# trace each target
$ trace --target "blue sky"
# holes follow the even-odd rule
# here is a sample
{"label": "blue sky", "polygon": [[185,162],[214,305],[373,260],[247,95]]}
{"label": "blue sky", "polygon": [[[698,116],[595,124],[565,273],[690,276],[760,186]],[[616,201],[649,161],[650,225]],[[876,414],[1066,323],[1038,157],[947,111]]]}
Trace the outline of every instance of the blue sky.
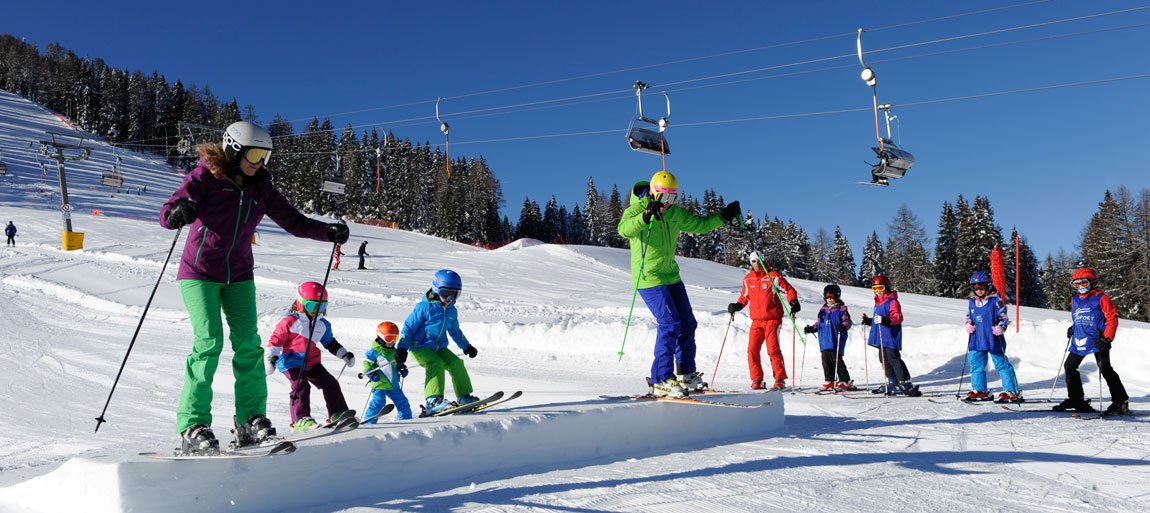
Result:
{"label": "blue sky", "polygon": [[[630,151],[623,135],[636,110],[631,85],[639,79],[672,96],[667,169],[678,175],[683,192],[698,195],[708,187],[757,214],[792,219],[810,231],[840,225],[857,253],[872,230],[885,240],[887,224],[903,202],[915,212],[933,240],[942,201],[987,195],[1006,234],[1017,225],[1041,258],[1060,249],[1072,251],[1104,191],[1123,184],[1136,191],[1149,186],[1150,85],[1150,70],[1150,9],[1050,24],[1058,20],[1149,6],[1136,1],[897,2],[694,2],[670,0],[656,3],[507,1],[503,2],[279,2],[275,4],[207,1],[181,5],[150,2],[54,2],[51,13],[29,1],[4,7],[0,30],[41,45],[56,41],[84,56],[104,58],[111,66],[160,72],[170,79],[210,86],[217,96],[253,105],[265,123],[278,113],[303,126],[312,116],[330,117],[336,126],[381,127],[420,142],[443,143],[434,115],[434,99],[443,96],[442,113],[452,127],[452,154],[484,155],[503,183],[506,214],[514,221],[526,196],[542,204],[552,195],[568,206],[583,202],[589,176],[604,191],[617,184],[623,189],[661,169],[660,158]],[[908,176],[886,189],[855,184],[868,179],[874,131],[870,89],[859,79],[854,32],[859,27],[870,29],[862,42],[879,80],[879,101],[893,104],[900,144],[918,158]],[[1111,79],[1123,80],[1013,94],[998,93]],[[662,114],[662,98],[650,93],[647,113]]]}

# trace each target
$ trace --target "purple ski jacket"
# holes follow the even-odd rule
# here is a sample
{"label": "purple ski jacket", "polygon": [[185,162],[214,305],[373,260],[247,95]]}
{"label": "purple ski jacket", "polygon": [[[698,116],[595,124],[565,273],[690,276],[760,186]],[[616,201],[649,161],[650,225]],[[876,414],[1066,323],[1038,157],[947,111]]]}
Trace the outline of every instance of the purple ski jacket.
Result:
{"label": "purple ski jacket", "polygon": [[197,204],[197,218],[191,225],[182,254],[177,280],[189,279],[228,283],[252,280],[254,263],[252,251],[252,236],[265,214],[292,235],[327,242],[327,223],[305,217],[276,189],[266,168],[262,168],[252,177],[245,177],[245,186],[241,188],[231,181],[215,178],[201,158],[198,166],[187,174],[182,184],[162,207],[159,217],[160,226],[173,229],[167,222],[167,214],[178,199],[189,199]]}

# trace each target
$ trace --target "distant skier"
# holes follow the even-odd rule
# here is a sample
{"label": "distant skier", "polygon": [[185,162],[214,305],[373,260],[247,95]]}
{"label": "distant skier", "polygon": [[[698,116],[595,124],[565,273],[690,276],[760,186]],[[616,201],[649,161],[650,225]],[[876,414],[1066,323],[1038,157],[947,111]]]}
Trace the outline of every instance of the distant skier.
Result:
{"label": "distant skier", "polygon": [[340,257],[346,255],[341,251],[342,245],[336,243],[334,251],[334,261],[333,265],[332,270],[339,270],[339,266],[341,261]]}
{"label": "distant skier", "polygon": [[1086,400],[1078,367],[1086,356],[1093,353],[1100,372],[1109,389],[1112,402],[1104,411],[1104,415],[1129,415],[1129,396],[1112,364],[1110,354],[1119,321],[1116,308],[1112,300],[1097,285],[1097,274],[1092,268],[1082,267],[1073,272],[1072,282],[1075,292],[1071,299],[1071,310],[1073,325],[1067,328],[1069,352],[1064,363],[1068,399],[1052,408],[1056,411],[1096,412]]}
{"label": "distant skier", "polygon": [[227,126],[221,144],[210,143],[198,145],[200,161],[160,210],[160,225],[173,230],[191,224],[182,254],[177,280],[192,326],[194,344],[186,362],[185,380],[177,416],[177,429],[181,434],[183,453],[214,453],[219,446],[211,427],[212,382],[225,341],[221,311],[226,316],[233,353],[232,367],[235,379],[235,419],[237,442],[241,445],[260,442],[276,434],[266,415],[267,386],[263,366],[254,281],[252,245],[247,243],[266,214],[293,236],[342,243],[348,239],[348,226],[309,219],[293,207],[276,188],[266,167],[273,146],[271,136],[262,128],[246,121]]}
{"label": "distant skier", "polygon": [[434,274],[431,287],[405,320],[402,330],[402,337],[398,343],[395,360],[397,365],[404,366],[409,352],[424,369],[425,377],[424,391],[425,401],[424,416],[435,414],[453,405],[444,398],[445,384],[445,372],[450,375],[458,406],[477,401],[470,378],[463,361],[450,350],[448,336],[470,358],[475,358],[478,352],[461,331],[455,304],[462,290],[462,278],[455,272],[448,269],[441,269]]}
{"label": "distant skier", "polygon": [[799,311],[801,307],[797,298],[797,293],[781,273],[773,270],[767,272],[763,267],[763,263],[757,252],[753,251],[747,256],[752,269],[743,279],[741,292],[737,302],[728,304],[728,311],[731,315],[741,310],[750,302],[751,307],[750,314],[752,321],[750,329],[747,355],[752,390],[765,388],[761,351],[765,342],[773,373],[774,382],[772,389],[785,389],[787,376],[783,354],[780,347],[779,332],[785,312],[784,306],[780,303],[779,294],[785,295],[792,315]]}
{"label": "distant skier", "polygon": [[868,342],[869,346],[879,348],[879,358],[884,370],[887,383],[872,392],[889,395],[904,394],[910,396],[921,396],[922,394],[911,381],[909,370],[901,357],[903,316],[897,292],[892,289],[889,279],[884,275],[874,276],[871,286],[875,302],[874,317],[868,317],[864,312],[861,323],[870,327]]}
{"label": "distant skier", "polygon": [[818,335],[824,378],[823,391],[845,391],[856,390],[850,377],[844,361],[845,346],[849,336],[849,330],[853,324],[846,306],[841,300],[841,288],[836,284],[828,284],[823,291],[825,302],[818,313],[816,322],[804,328],[805,333]]}
{"label": "distant skier", "polygon": [[6,246],[15,246],[15,242],[14,238],[17,233],[17,229],[13,222],[9,220],[9,222],[5,229],[6,241]]}
{"label": "distant skier", "polygon": [[[408,370],[405,364],[400,364],[395,362],[396,346],[400,338],[399,326],[390,321],[384,321],[377,326],[376,335],[370,350],[365,353],[363,364],[363,373],[371,382],[372,393],[370,402],[364,414],[365,420],[379,414],[390,398],[395,405],[398,420],[412,419],[411,406],[401,387],[401,379],[407,376]],[[364,423],[373,425],[379,419],[373,419]]]}
{"label": "distant skier", "polygon": [[678,180],[668,171],[659,171],[648,181],[636,182],[631,191],[629,205],[624,211],[617,228],[618,233],[629,241],[632,275],[640,295],[658,322],[658,331],[649,380],[654,395],[682,398],[689,391],[705,389],[708,385],[702,379],[702,373],[696,371],[695,331],[697,326],[675,256],[680,231],[691,233],[706,233],[716,229],[740,215],[739,203],[735,201],[727,205],[721,212],[703,216],[696,215],[676,205],[678,194]]}
{"label": "distant skier", "polygon": [[[993,399],[997,402],[1020,402],[1021,398],[1015,371],[1005,354],[1006,342],[1004,334],[1009,323],[1008,312],[1005,304],[996,292],[991,290],[991,275],[984,271],[976,271],[970,280],[973,296],[969,300],[964,330],[969,334],[968,345],[968,361],[971,371],[971,390],[963,400],[970,401],[984,401]],[[988,353],[1002,381],[1003,390],[996,399],[988,393],[986,370]]]}
{"label": "distant skier", "polygon": [[359,260],[358,269],[363,270],[367,269],[365,266],[365,257],[370,256],[367,252],[366,247],[369,241],[363,241],[360,246],[358,250],[358,254]]}
{"label": "distant skier", "polygon": [[319,423],[311,416],[309,381],[322,391],[328,412],[328,421],[333,423],[355,414],[354,410],[349,410],[338,381],[323,365],[321,352],[316,342],[338,358],[348,367],[354,366],[355,357],[334,338],[330,322],[325,317],[328,301],[328,293],[319,282],[305,282],[298,287],[298,295],[291,308],[291,312],[279,321],[268,341],[267,360],[267,375],[277,370],[285,374],[291,384],[290,409],[293,431],[305,431],[319,427]]}

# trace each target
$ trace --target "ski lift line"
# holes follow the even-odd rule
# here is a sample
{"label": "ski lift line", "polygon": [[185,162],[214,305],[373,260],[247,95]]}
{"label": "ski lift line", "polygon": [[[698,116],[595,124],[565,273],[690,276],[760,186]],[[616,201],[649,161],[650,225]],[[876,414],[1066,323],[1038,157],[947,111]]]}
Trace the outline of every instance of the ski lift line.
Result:
{"label": "ski lift line", "polygon": [[[976,94],[896,104],[900,108],[904,108],[1017,94],[1021,94],[1067,88],[1079,87],[1150,78],[1150,74],[1134,75],[1053,85]],[[682,123],[677,123],[676,127],[694,127],[762,121],[822,116],[866,112],[871,112],[871,107],[842,109],[730,119]],[[566,137],[607,134],[624,132],[624,130],[615,129],[607,130],[575,132],[469,141],[456,141],[456,145],[462,145]]]}
{"label": "ski lift line", "polygon": [[[1150,9],[1150,5],[1135,8],[1088,15],[976,33],[949,37],[894,46],[866,51],[868,55],[979,37],[1036,28],[1111,15]],[[727,73],[670,82],[661,86],[668,87],[780,69],[856,57],[856,53],[844,54]],[[615,90],[570,97],[521,103],[459,112],[457,116],[514,109],[521,107],[554,103],[593,97],[620,94],[633,94],[629,90]],[[431,120],[428,116],[389,121],[379,123],[396,126],[401,123]],[[1069,35],[1056,35],[1043,38],[1016,42],[997,43],[1002,46],[1071,36]],[[1123,29],[1104,28],[1071,35],[1088,34]],[[996,45],[989,45],[975,49],[994,47]],[[964,51],[972,49],[960,49],[956,51]],[[669,89],[669,92],[682,91]],[[866,29],[871,32],[876,29]]]}
{"label": "ski lift line", "polygon": [[[454,100],[523,89],[539,87],[580,80],[674,65],[789,46],[793,46],[855,35],[853,31],[844,33],[834,34],[755,47],[669,61],[661,63],[629,67],[607,71],[486,90],[452,96],[442,97],[447,100]],[[874,28],[867,30],[874,31],[890,30],[922,24],[1030,6],[1050,2],[1050,0],[1033,1],[937,17],[911,21]],[[340,116],[428,104],[436,101],[431,99],[334,113],[322,116],[312,116],[289,120],[289,122],[304,121],[320,117],[332,118]]]}

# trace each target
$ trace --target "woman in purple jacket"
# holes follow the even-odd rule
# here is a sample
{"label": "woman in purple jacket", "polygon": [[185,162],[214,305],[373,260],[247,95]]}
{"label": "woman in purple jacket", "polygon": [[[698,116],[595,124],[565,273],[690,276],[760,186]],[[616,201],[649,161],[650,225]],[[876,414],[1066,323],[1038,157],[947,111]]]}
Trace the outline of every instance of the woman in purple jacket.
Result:
{"label": "woman in purple jacket", "polygon": [[227,127],[221,145],[210,143],[197,146],[201,160],[160,210],[160,225],[173,230],[190,224],[177,278],[192,325],[195,343],[186,361],[185,381],[177,416],[177,428],[181,435],[181,450],[185,453],[218,453],[218,443],[211,429],[212,380],[225,342],[221,312],[226,316],[233,353],[232,367],[235,378],[235,428],[237,446],[258,443],[276,434],[266,415],[267,390],[260,337],[258,333],[251,239],[265,214],[294,236],[344,244],[350,235],[346,224],[328,224],[303,216],[275,187],[266,168],[273,146],[270,133],[250,122],[236,122]]}

